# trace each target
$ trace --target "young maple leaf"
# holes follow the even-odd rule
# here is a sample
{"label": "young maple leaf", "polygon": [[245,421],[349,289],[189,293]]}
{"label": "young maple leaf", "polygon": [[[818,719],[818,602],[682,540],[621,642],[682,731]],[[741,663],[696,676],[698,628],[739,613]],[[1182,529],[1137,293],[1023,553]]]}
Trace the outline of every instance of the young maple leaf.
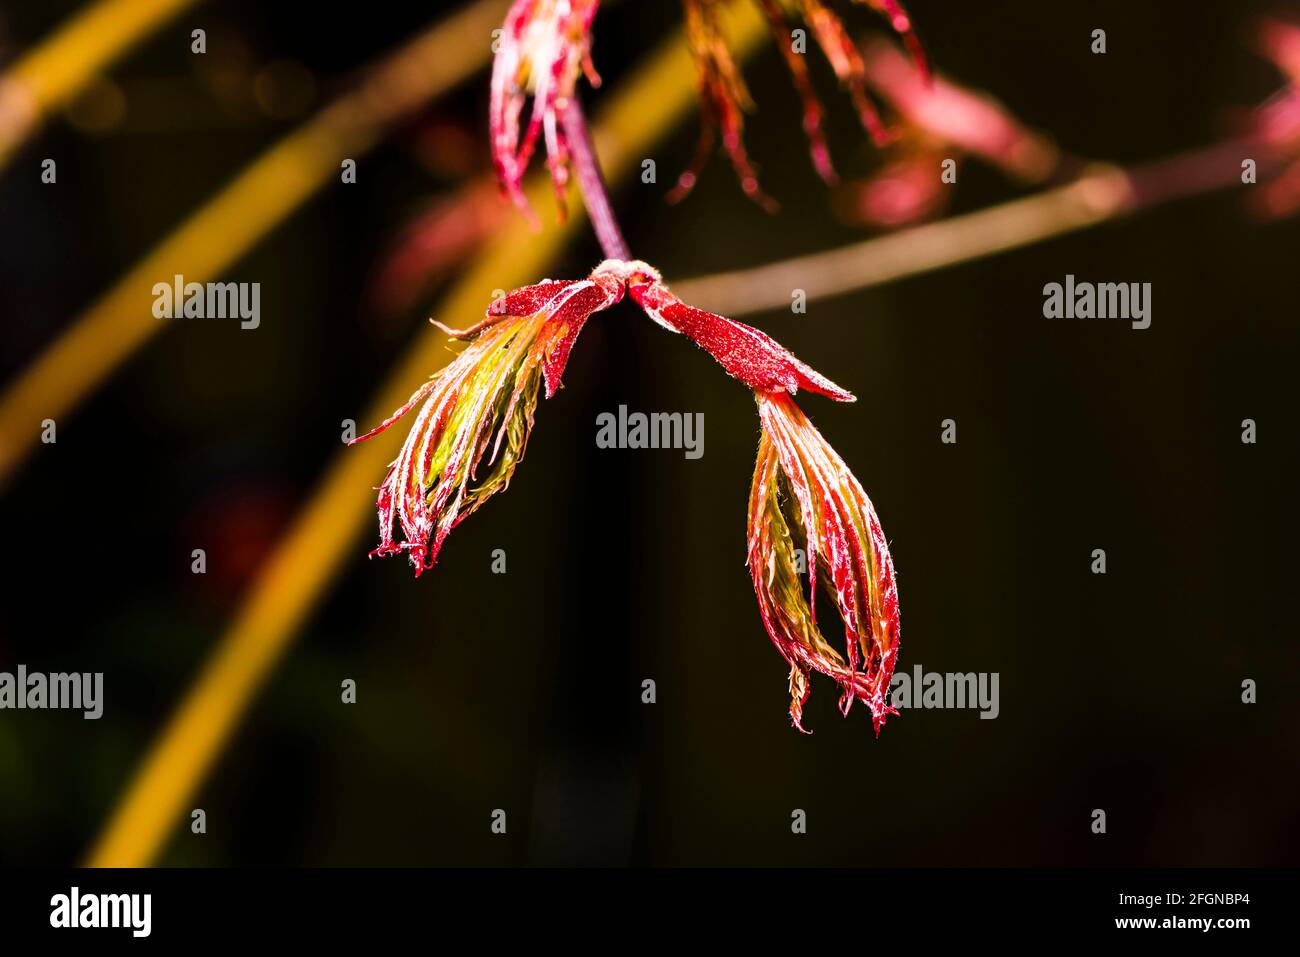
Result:
{"label": "young maple leaf", "polygon": [[[694,158],[668,196],[671,203],[682,199],[692,190],[712,150],[716,127],[745,194],[767,210],[775,209],[775,203],[762,189],[743,143],[743,115],[753,104],[721,31],[717,15],[719,0],[684,0],[688,40],[696,62],[701,109],[701,128]],[[803,124],[815,170],[830,185],[837,181],[822,126],[824,110],[812,84],[802,51],[794,48],[792,22],[796,14],[803,19],[854,104],[864,128],[879,147],[892,139],[866,91],[866,76],[863,61],[842,20],[821,0],[757,0],[803,104]],[[856,0],[882,14],[907,45],[919,70],[928,77],[928,64],[910,19],[897,0]]]}
{"label": "young maple leaf", "polygon": [[[661,326],[691,337],[731,374],[755,392],[763,430],[749,504],[748,560],[763,623],[774,644],[790,665],[791,719],[802,732],[802,709],[808,695],[811,670],[833,677],[842,689],[840,708],[845,715],[856,698],[868,705],[877,734],[887,715],[896,713],[886,700],[899,645],[899,604],[892,559],[875,509],[846,464],[791,399],[800,388],[845,402],[855,397],[800,361],[769,336],[745,324],[685,304],[668,290],[657,272],[642,262],[602,264],[601,268],[623,276],[633,299]],[[814,593],[819,572],[832,596],[846,629],[847,661],[826,642],[817,627]],[[807,558],[810,594],[805,600],[794,557],[796,531]]]}
{"label": "young maple leaf", "polygon": [[713,149],[716,130],[721,132],[722,143],[745,194],[769,212],[776,210],[776,203],[761,190],[757,174],[743,143],[744,112],[754,106],[740,71],[723,36],[717,17],[716,0],[683,0],[688,44],[696,64],[701,116],[699,136],[694,156],[688,168],[680,174],[677,183],[668,196],[669,202],[678,202],[692,190]]}
{"label": "young maple leaf", "polygon": [[[564,195],[571,175],[571,145],[560,114],[575,94],[578,77],[584,73],[594,87],[601,83],[590,59],[592,25],[600,0],[514,0],[503,25],[494,56],[489,114],[493,161],[502,187],[526,215],[534,219],[522,189],[522,181],[539,139],[545,142],[548,166],[557,192],[561,220],[565,213]],[[675,203],[692,190],[718,135],[746,194],[765,209],[773,212],[777,204],[764,193],[743,142],[744,112],[753,106],[740,70],[724,38],[717,15],[721,0],[683,0],[688,42],[696,63],[701,113],[700,133],[695,155],[668,196]],[[837,181],[822,128],[823,111],[801,53],[792,47],[791,16],[800,13],[854,103],[864,127],[879,146],[891,138],[866,92],[863,62],[841,19],[821,0],[755,0],[765,15],[803,103],[805,130],[816,170],[829,184]],[[910,19],[897,0],[855,0],[882,15],[905,42],[919,69],[928,75],[928,65]],[[525,125],[522,118],[530,96],[533,107]]]}
{"label": "young maple leaf", "polygon": [[[652,320],[695,341],[756,395],[763,431],[749,507],[749,564],[764,626],[790,667],[791,719],[800,730],[810,671],[826,673],[842,686],[841,709],[846,714],[855,698],[868,704],[877,733],[890,709],[885,701],[898,647],[898,601],[889,549],[872,505],[845,464],[790,398],[802,388],[845,402],[855,397],[800,361],[769,336],[745,324],[687,305],[667,289],[657,270],[643,262],[613,259],[602,262],[587,279],[547,281],[515,291],[492,304],[483,322],[453,335],[470,341],[466,349],[379,427],[355,441],[372,437],[424,402],[379,492],[380,556],[407,551],[417,574],[434,564],[448,532],[493,494],[505,488],[525,449],[541,384],[549,398],[556,391],[575,340],[590,316],[619,302],[627,291]],[[821,569],[849,635],[847,660],[827,644],[817,629],[814,598],[804,599],[794,560],[795,532],[806,549],[812,583]],[[491,471],[479,481],[476,471],[485,460]],[[395,524],[405,540],[394,541]]]}
{"label": "young maple leaf", "polygon": [[854,396],[806,365],[768,335],[753,327],[685,304],[664,285],[658,272],[644,263],[621,263],[626,270],[629,293],[652,320],[671,331],[686,335],[711,354],[730,374],[757,392],[785,391],[794,394],[801,388],[828,396],[839,401],[854,402]]}
{"label": "young maple leaf", "polygon": [[[600,0],[515,0],[507,14],[496,49],[491,80],[489,118],[493,161],[502,187],[526,215],[533,218],[521,185],[539,137],[545,140],[547,163],[557,194],[561,219],[565,211],[565,193],[570,174],[569,143],[558,112],[574,94],[578,76],[583,73],[594,87],[601,83],[590,58],[590,28]],[[530,95],[533,106],[525,126],[521,121]]]}
{"label": "young maple leaf", "polygon": [[[417,390],[405,404],[374,430],[353,441],[358,442],[380,434],[422,402],[404,443],[379,490],[377,504],[381,544],[371,553],[383,556],[407,551],[417,575],[434,564],[448,533],[492,495],[506,488],[525,450],[541,385],[549,399],[557,390],[572,346],[589,316],[621,300],[624,284],[606,276],[595,275],[585,280],[543,282],[514,291],[493,303],[481,323],[462,331],[439,328],[470,344],[447,366]],[[404,541],[394,541],[395,525],[400,527]],[[482,465],[490,470],[480,479],[477,473]]]}
{"label": "young maple leaf", "polygon": [[[899,601],[892,558],[875,509],[849,468],[788,395],[781,393],[756,393],[762,432],[749,502],[748,562],[762,619],[772,641],[789,664],[790,715],[793,725],[803,732],[802,711],[810,690],[809,675],[814,670],[833,678],[841,688],[840,709],[846,716],[854,700],[861,700],[869,708],[877,735],[887,716],[898,712],[888,704],[888,692],[900,641]],[[824,639],[817,624],[815,595],[818,578],[832,597],[845,627],[846,656],[842,656]],[[799,546],[805,549],[808,582],[806,599],[794,552]]]}

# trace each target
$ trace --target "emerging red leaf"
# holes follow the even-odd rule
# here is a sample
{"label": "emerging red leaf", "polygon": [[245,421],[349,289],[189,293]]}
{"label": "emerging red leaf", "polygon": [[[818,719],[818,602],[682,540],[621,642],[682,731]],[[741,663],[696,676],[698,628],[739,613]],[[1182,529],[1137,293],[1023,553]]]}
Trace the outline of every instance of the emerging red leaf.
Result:
{"label": "emerging red leaf", "polygon": [[[701,110],[701,127],[696,155],[669,195],[669,202],[679,201],[693,189],[713,147],[715,126],[721,133],[722,143],[746,195],[770,212],[777,204],[761,190],[756,172],[743,144],[743,113],[753,107],[745,84],[723,37],[717,18],[718,0],[684,0],[688,40],[696,62]],[[832,184],[836,178],[822,127],[823,108],[811,82],[802,50],[795,50],[791,20],[798,13],[806,23],[843,86],[848,90],[862,123],[876,145],[883,146],[892,138],[867,94],[863,62],[842,20],[827,5],[826,0],[756,0],[767,20],[769,29],[784,59],[803,104],[803,126],[809,142],[813,165],[822,178]],[[896,0],[856,0],[884,16],[907,45],[919,70],[928,76],[928,63],[907,13]]]}
{"label": "emerging red leaf", "polygon": [[776,203],[761,190],[757,175],[743,143],[744,111],[753,106],[742,76],[726,43],[717,19],[717,0],[684,0],[688,43],[696,63],[698,92],[701,112],[700,131],[695,154],[689,166],[681,175],[667,199],[672,203],[680,201],[692,190],[713,149],[716,129],[721,132],[723,146],[745,194],[767,211],[776,211]]}
{"label": "emerging red leaf", "polygon": [[[542,381],[548,398],[557,390],[574,340],[591,314],[617,302],[624,295],[622,282],[597,274],[583,281],[548,281],[514,291],[493,303],[483,321],[464,331],[443,330],[470,343],[449,365],[419,388],[401,408],[358,442],[384,431],[418,404],[423,403],[400,451],[380,489],[377,504],[381,542],[372,554],[387,555],[408,551],[417,575],[435,563],[447,534],[493,494],[506,488],[526,448]],[[403,542],[394,541],[394,524],[400,524]],[[484,463],[491,470],[480,480],[476,472]]]}
{"label": "emerging red leaf", "polygon": [[[601,83],[590,60],[590,27],[600,0],[515,0],[505,19],[494,58],[490,99],[490,131],[494,164],[503,189],[531,219],[532,214],[522,189],[522,181],[539,137],[545,140],[549,167],[563,218],[565,193],[570,173],[569,145],[558,114],[565,101],[574,96],[578,75],[583,72],[594,87]],[[520,125],[523,111],[530,94],[534,102],[526,127]]]}
{"label": "emerging red leaf", "polygon": [[796,50],[791,40],[793,33],[790,23],[778,0],[758,0],[768,21],[769,29],[776,44],[784,59],[803,106],[803,123],[805,134],[809,141],[810,152],[814,168],[828,185],[833,185],[838,179],[833,167],[822,124],[824,110],[813,85],[803,52]]}
{"label": "emerging red leaf", "polygon": [[687,305],[679,299],[662,283],[657,272],[647,267],[645,272],[633,272],[629,279],[629,292],[652,319],[669,330],[686,335],[707,351],[733,376],[757,392],[785,391],[794,394],[801,388],[826,395],[839,401],[854,401],[854,396],[800,361],[768,335],[746,324]]}
{"label": "emerging red leaf", "polygon": [[[869,707],[877,735],[887,716],[898,713],[888,703],[889,685],[898,654],[900,635],[899,606],[893,563],[881,525],[871,502],[848,467],[787,394],[760,394],[756,396],[763,429],[749,502],[748,562],[764,625],[774,644],[789,664],[790,713],[793,725],[803,732],[802,710],[809,693],[809,674],[816,670],[834,679],[841,688],[840,709],[846,716],[855,698]],[[822,637],[816,619],[815,592],[818,578],[832,597],[845,626],[847,661]],[[807,598],[794,551],[804,548],[808,575]]]}
{"label": "emerging red leaf", "polygon": [[[712,354],[729,373],[760,393],[796,393],[801,387],[846,402],[854,397],[807,366],[758,329],[683,304],[663,284],[656,269],[640,261],[605,260],[584,280],[547,280],[512,291],[493,302],[480,322],[464,330],[441,329],[469,344],[448,366],[420,387],[400,409],[358,442],[380,433],[419,405],[419,410],[403,446],[378,492],[380,543],[372,554],[387,555],[406,551],[418,574],[434,564],[448,533],[493,494],[505,488],[524,453],[542,385],[548,398],[557,390],[574,343],[590,316],[619,302],[627,289],[651,318],[673,331],[686,334]],[[480,480],[476,472],[484,464],[491,470]],[[395,539],[395,527],[400,525],[402,542]]]}

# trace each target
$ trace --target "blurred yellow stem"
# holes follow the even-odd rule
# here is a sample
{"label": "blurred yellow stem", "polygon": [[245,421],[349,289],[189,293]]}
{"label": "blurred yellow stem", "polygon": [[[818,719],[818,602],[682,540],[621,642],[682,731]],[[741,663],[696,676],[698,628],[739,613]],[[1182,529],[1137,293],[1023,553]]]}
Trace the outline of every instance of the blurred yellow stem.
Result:
{"label": "blurred yellow stem", "polygon": [[[400,428],[341,452],[267,563],[228,632],[221,639],[196,682],[152,748],[87,860],[91,866],[143,866],[153,861],[230,736],[244,710],[344,560],[361,561],[362,550],[349,551],[374,516],[372,489],[381,478],[400,438]],[[693,104],[693,67],[682,36],[675,36],[616,93],[612,93],[593,134],[605,172],[614,177],[640,161],[648,148]],[[439,317],[450,326],[462,325],[481,315],[494,287],[509,288],[538,280],[582,217],[576,215],[564,226],[550,226],[535,234],[521,220],[486,247],[449,293]],[[448,358],[445,335],[430,327],[376,397],[365,421],[380,422]],[[724,19],[738,57],[751,52],[762,35],[761,21],[748,4],[734,5]],[[553,206],[549,178],[536,177],[529,183],[529,201],[545,215]]]}
{"label": "blurred yellow stem", "polygon": [[331,180],[339,183],[341,161],[366,154],[389,128],[485,64],[490,54],[491,32],[502,21],[508,0],[481,0],[421,34],[382,63],[361,84],[270,149],[156,247],[71,326],[0,398],[0,483],[35,443],[43,418],[55,419],[74,407],[167,322],[152,314],[153,285],[182,273],[191,282],[206,282],[241,256]]}
{"label": "blurred yellow stem", "polygon": [[197,0],[100,0],[90,4],[35,48],[21,57],[0,79],[0,168],[4,165],[18,147],[35,131],[42,119],[74,98],[91,80],[148,35],[181,12],[195,4]]}

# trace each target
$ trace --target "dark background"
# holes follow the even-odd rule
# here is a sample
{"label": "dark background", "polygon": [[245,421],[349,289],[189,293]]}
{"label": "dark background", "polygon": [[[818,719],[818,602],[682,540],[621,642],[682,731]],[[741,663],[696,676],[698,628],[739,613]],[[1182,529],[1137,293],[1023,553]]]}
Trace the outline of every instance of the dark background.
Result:
{"label": "dark background", "polygon": [[[860,478],[878,508],[898,566],[904,623],[900,669],[1000,672],[1001,716],[988,722],[973,711],[906,711],[875,740],[864,710],[839,718],[833,683],[814,675],[804,737],[788,727],[785,665],[764,635],[745,568],[745,503],[758,433],[752,398],[703,354],[620,305],[583,332],[559,396],[541,406],[528,454],[510,489],[454,532],[436,570],[415,582],[402,562],[367,562],[367,533],[192,802],[208,812],[206,836],[179,822],[162,864],[398,864],[1277,865],[1297,862],[1295,532],[1296,220],[1261,225],[1232,190],[1022,250],[753,321],[860,398],[853,407],[808,397],[802,404]],[[463,128],[465,168],[484,163],[486,76],[482,73],[362,161],[357,185],[328,189],[219,278],[262,283],[262,325],[182,323],[154,339],[40,446],[2,491],[0,524],[5,560],[0,669],[105,671],[106,717],[89,723],[73,712],[0,713],[0,863],[63,864],[81,859],[153,739],[228,624],[254,572],[340,447],[339,420],[359,416],[438,298],[391,318],[368,307],[368,286],[401,226],[431,199],[455,188],[457,170],[428,160],[428,129]],[[437,5],[375,1],[334,14],[316,3],[210,2],[180,17],[110,72],[129,104],[123,123],[100,136],[55,120],[0,177],[0,374],[8,382],[113,280],[227,179],[371,62],[440,15]],[[1134,163],[1210,142],[1281,82],[1252,48],[1252,18],[1277,4],[914,2],[910,6],[935,63],[1082,156]],[[746,70],[758,104],[746,140],[783,212],[768,217],[745,200],[721,157],[682,206],[662,203],[663,182],[691,156],[694,118],[657,146],[661,185],[623,184],[614,197],[635,253],[678,279],[834,247],[864,235],[841,223],[807,160],[794,92],[770,43]],[[242,44],[250,71],[281,59],[304,65],[315,85],[296,115],[269,116],[249,102],[218,97],[188,43],[194,26],[207,28],[210,54]],[[1045,321],[1041,287],[1065,276],[1153,283],[1153,326]],[[704,412],[706,455],[595,449],[595,416],[623,404],[634,410]],[[681,18],[674,2],[612,6],[597,19],[595,59],[611,89]],[[821,58],[811,57],[841,169],[862,176],[878,162]],[[49,33],[76,3],[4,4],[0,32],[7,58]],[[954,213],[1019,195],[998,172],[965,165]],[[585,235],[550,273],[579,276],[600,257]],[[39,185],[42,157],[59,157],[59,187]],[[939,444],[940,419],[958,420],[958,445]],[[509,811],[509,835],[489,834],[492,809]],[[1091,29],[1108,30],[1107,55],[1087,52]],[[359,704],[339,704],[342,679],[358,680]],[[1109,574],[1090,575],[1090,552],[1105,547]],[[1259,422],[1259,444],[1240,443],[1242,418]],[[507,550],[508,574],[490,575],[491,549]],[[808,834],[790,834],[791,809],[808,811]],[[1259,682],[1259,704],[1240,703],[1242,679]],[[190,574],[194,547],[207,548],[208,574]],[[1107,810],[1108,834],[1090,833],[1091,809]],[[644,677],[657,680],[658,704],[639,703]],[[882,27],[857,10],[855,32]]]}

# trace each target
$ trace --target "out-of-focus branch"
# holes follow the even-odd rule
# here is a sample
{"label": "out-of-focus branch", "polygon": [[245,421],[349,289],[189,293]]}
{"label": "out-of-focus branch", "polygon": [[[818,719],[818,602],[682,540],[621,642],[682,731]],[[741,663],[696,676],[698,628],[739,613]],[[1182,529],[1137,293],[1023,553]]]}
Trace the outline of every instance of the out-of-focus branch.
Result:
{"label": "out-of-focus branch", "polygon": [[41,419],[57,418],[74,407],[167,322],[152,315],[153,285],[180,273],[193,282],[205,282],[240,257],[331,180],[338,181],[341,161],[366,154],[387,130],[485,64],[490,54],[491,32],[500,22],[508,5],[505,0],[480,0],[416,37],[376,67],[362,83],[266,152],[134,267],[83,315],[0,397],[0,482],[35,443]]}
{"label": "out-of-focus branch", "polygon": [[195,4],[196,0],[96,0],[81,11],[46,40],[22,57],[0,79],[0,167],[4,166],[15,150],[31,135],[50,112],[67,104],[95,77],[144,38],[185,9]]}
{"label": "out-of-focus branch", "polygon": [[[231,734],[246,707],[374,514],[369,491],[390,460],[399,437],[398,430],[341,452],[259,576],[233,624],[151,750],[88,858],[90,866],[141,866],[152,861]],[[610,101],[593,133],[603,168],[613,177],[626,170],[693,104],[693,71],[683,37],[675,35]],[[455,285],[440,311],[442,320],[455,327],[484,313],[486,290],[535,282],[583,216],[577,213],[566,223],[534,234],[523,222],[499,234]],[[406,399],[416,385],[447,361],[446,336],[430,327],[377,396],[365,420],[377,423]],[[744,4],[733,7],[724,18],[738,57],[754,49],[762,33],[758,17]],[[527,195],[537,209],[549,209],[553,203],[549,179],[533,178]]]}
{"label": "out-of-focus branch", "polygon": [[987,209],[912,228],[827,251],[742,270],[674,282],[674,289],[684,299],[731,316],[789,307],[793,290],[802,290],[809,301],[857,291],[1013,249],[1122,217],[1164,203],[1242,184],[1242,159],[1257,159],[1261,181],[1280,167],[1276,157],[1262,143],[1243,140],[1218,144],[1130,170],[1108,165],[1093,166],[1071,183]]}
{"label": "out-of-focus branch", "polygon": [[987,94],[966,88],[940,74],[923,74],[912,59],[901,53],[894,44],[878,38],[866,43],[863,52],[865,76],[873,91],[898,112],[905,134],[926,140],[934,151],[974,155],[1026,183],[1040,183],[1052,175],[1063,157],[1051,139],[1020,122],[1005,106]]}

